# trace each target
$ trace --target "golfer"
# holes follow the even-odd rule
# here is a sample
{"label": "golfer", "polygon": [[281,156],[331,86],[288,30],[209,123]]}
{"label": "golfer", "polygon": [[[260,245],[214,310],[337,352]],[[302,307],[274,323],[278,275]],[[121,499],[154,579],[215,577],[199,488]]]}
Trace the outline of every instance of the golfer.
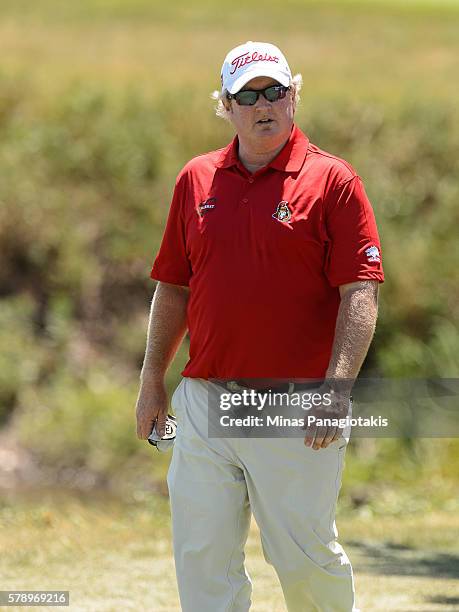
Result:
{"label": "golfer", "polygon": [[[366,355],[376,325],[378,284],[384,281],[377,228],[361,179],[347,162],[314,146],[294,122],[302,76],[293,76],[283,53],[272,44],[250,41],[231,50],[223,62],[217,112],[232,124],[237,135],[227,147],[193,158],[178,175],[163,240],[150,276],[158,281],[151,308],[146,351],[137,406],[137,437],[147,439],[155,425],[160,436],[164,429],[169,404],[163,378],[187,330],[190,338],[189,359],[171,402],[177,417],[177,434],[167,478],[170,496],[175,564],[182,611],[187,612],[245,612],[250,609],[252,584],[244,564],[244,550],[252,513],[258,525],[265,559],[277,572],[289,612],[350,612],[356,610],[352,566],[337,538],[335,514],[349,432],[332,424],[350,412],[350,390]],[[227,399],[244,390],[303,393],[313,385],[328,397],[308,412],[317,418],[297,437],[211,437],[208,432],[211,391],[224,392]]]}

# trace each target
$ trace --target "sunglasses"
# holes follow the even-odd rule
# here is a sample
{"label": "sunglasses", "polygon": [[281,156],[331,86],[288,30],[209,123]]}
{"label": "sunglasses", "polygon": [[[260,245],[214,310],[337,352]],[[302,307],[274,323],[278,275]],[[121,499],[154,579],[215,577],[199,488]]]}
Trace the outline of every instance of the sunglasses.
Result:
{"label": "sunglasses", "polygon": [[250,106],[255,105],[261,93],[268,102],[275,102],[281,99],[285,98],[287,91],[291,88],[281,85],[274,85],[261,90],[243,90],[233,94],[227,93],[227,100],[235,99],[238,105],[245,106]]}

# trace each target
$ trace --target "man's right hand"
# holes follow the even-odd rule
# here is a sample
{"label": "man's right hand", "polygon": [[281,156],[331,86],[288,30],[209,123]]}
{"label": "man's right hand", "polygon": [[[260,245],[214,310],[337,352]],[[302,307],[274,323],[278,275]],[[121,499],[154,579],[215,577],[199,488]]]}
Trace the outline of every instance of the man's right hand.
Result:
{"label": "man's right hand", "polygon": [[137,435],[139,439],[147,439],[156,423],[156,430],[160,437],[164,435],[166,419],[168,412],[168,397],[164,381],[145,382],[142,380],[136,405]]}

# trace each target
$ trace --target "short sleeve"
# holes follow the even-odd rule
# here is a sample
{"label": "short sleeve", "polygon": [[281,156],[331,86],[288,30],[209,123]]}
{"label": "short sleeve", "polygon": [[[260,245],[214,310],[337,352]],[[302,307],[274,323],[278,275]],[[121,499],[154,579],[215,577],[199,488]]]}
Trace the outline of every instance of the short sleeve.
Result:
{"label": "short sleeve", "polygon": [[324,271],[331,285],[335,287],[344,284],[364,280],[375,280],[379,282],[384,282],[384,275],[381,258],[381,247],[374,215],[371,205],[366,194],[360,177],[354,176],[330,192],[325,199],[325,216],[326,234],[329,241]]}
{"label": "short sleeve", "polygon": [[185,181],[183,175],[181,179],[176,183],[165,230],[159,251],[154,262],[150,275],[151,278],[163,282],[184,286],[188,286],[191,275],[191,267],[186,248],[185,228],[183,210],[183,203],[185,196]]}

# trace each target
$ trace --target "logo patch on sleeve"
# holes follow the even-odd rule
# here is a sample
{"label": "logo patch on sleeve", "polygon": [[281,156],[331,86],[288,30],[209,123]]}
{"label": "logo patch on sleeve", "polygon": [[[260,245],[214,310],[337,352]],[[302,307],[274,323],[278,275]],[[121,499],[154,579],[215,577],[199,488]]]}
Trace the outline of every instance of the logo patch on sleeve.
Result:
{"label": "logo patch on sleeve", "polygon": [[272,214],[272,217],[282,222],[287,222],[291,220],[292,214],[290,209],[288,205],[288,201],[281,201],[278,205],[275,213]]}
{"label": "logo patch on sleeve", "polygon": [[380,262],[380,253],[378,247],[377,247],[373,245],[366,249],[365,252],[367,256],[368,261],[371,262]]}
{"label": "logo patch on sleeve", "polygon": [[202,217],[204,214],[210,210],[215,208],[216,200],[218,200],[214,197],[212,197],[203,202],[200,203],[197,208],[198,215]]}

